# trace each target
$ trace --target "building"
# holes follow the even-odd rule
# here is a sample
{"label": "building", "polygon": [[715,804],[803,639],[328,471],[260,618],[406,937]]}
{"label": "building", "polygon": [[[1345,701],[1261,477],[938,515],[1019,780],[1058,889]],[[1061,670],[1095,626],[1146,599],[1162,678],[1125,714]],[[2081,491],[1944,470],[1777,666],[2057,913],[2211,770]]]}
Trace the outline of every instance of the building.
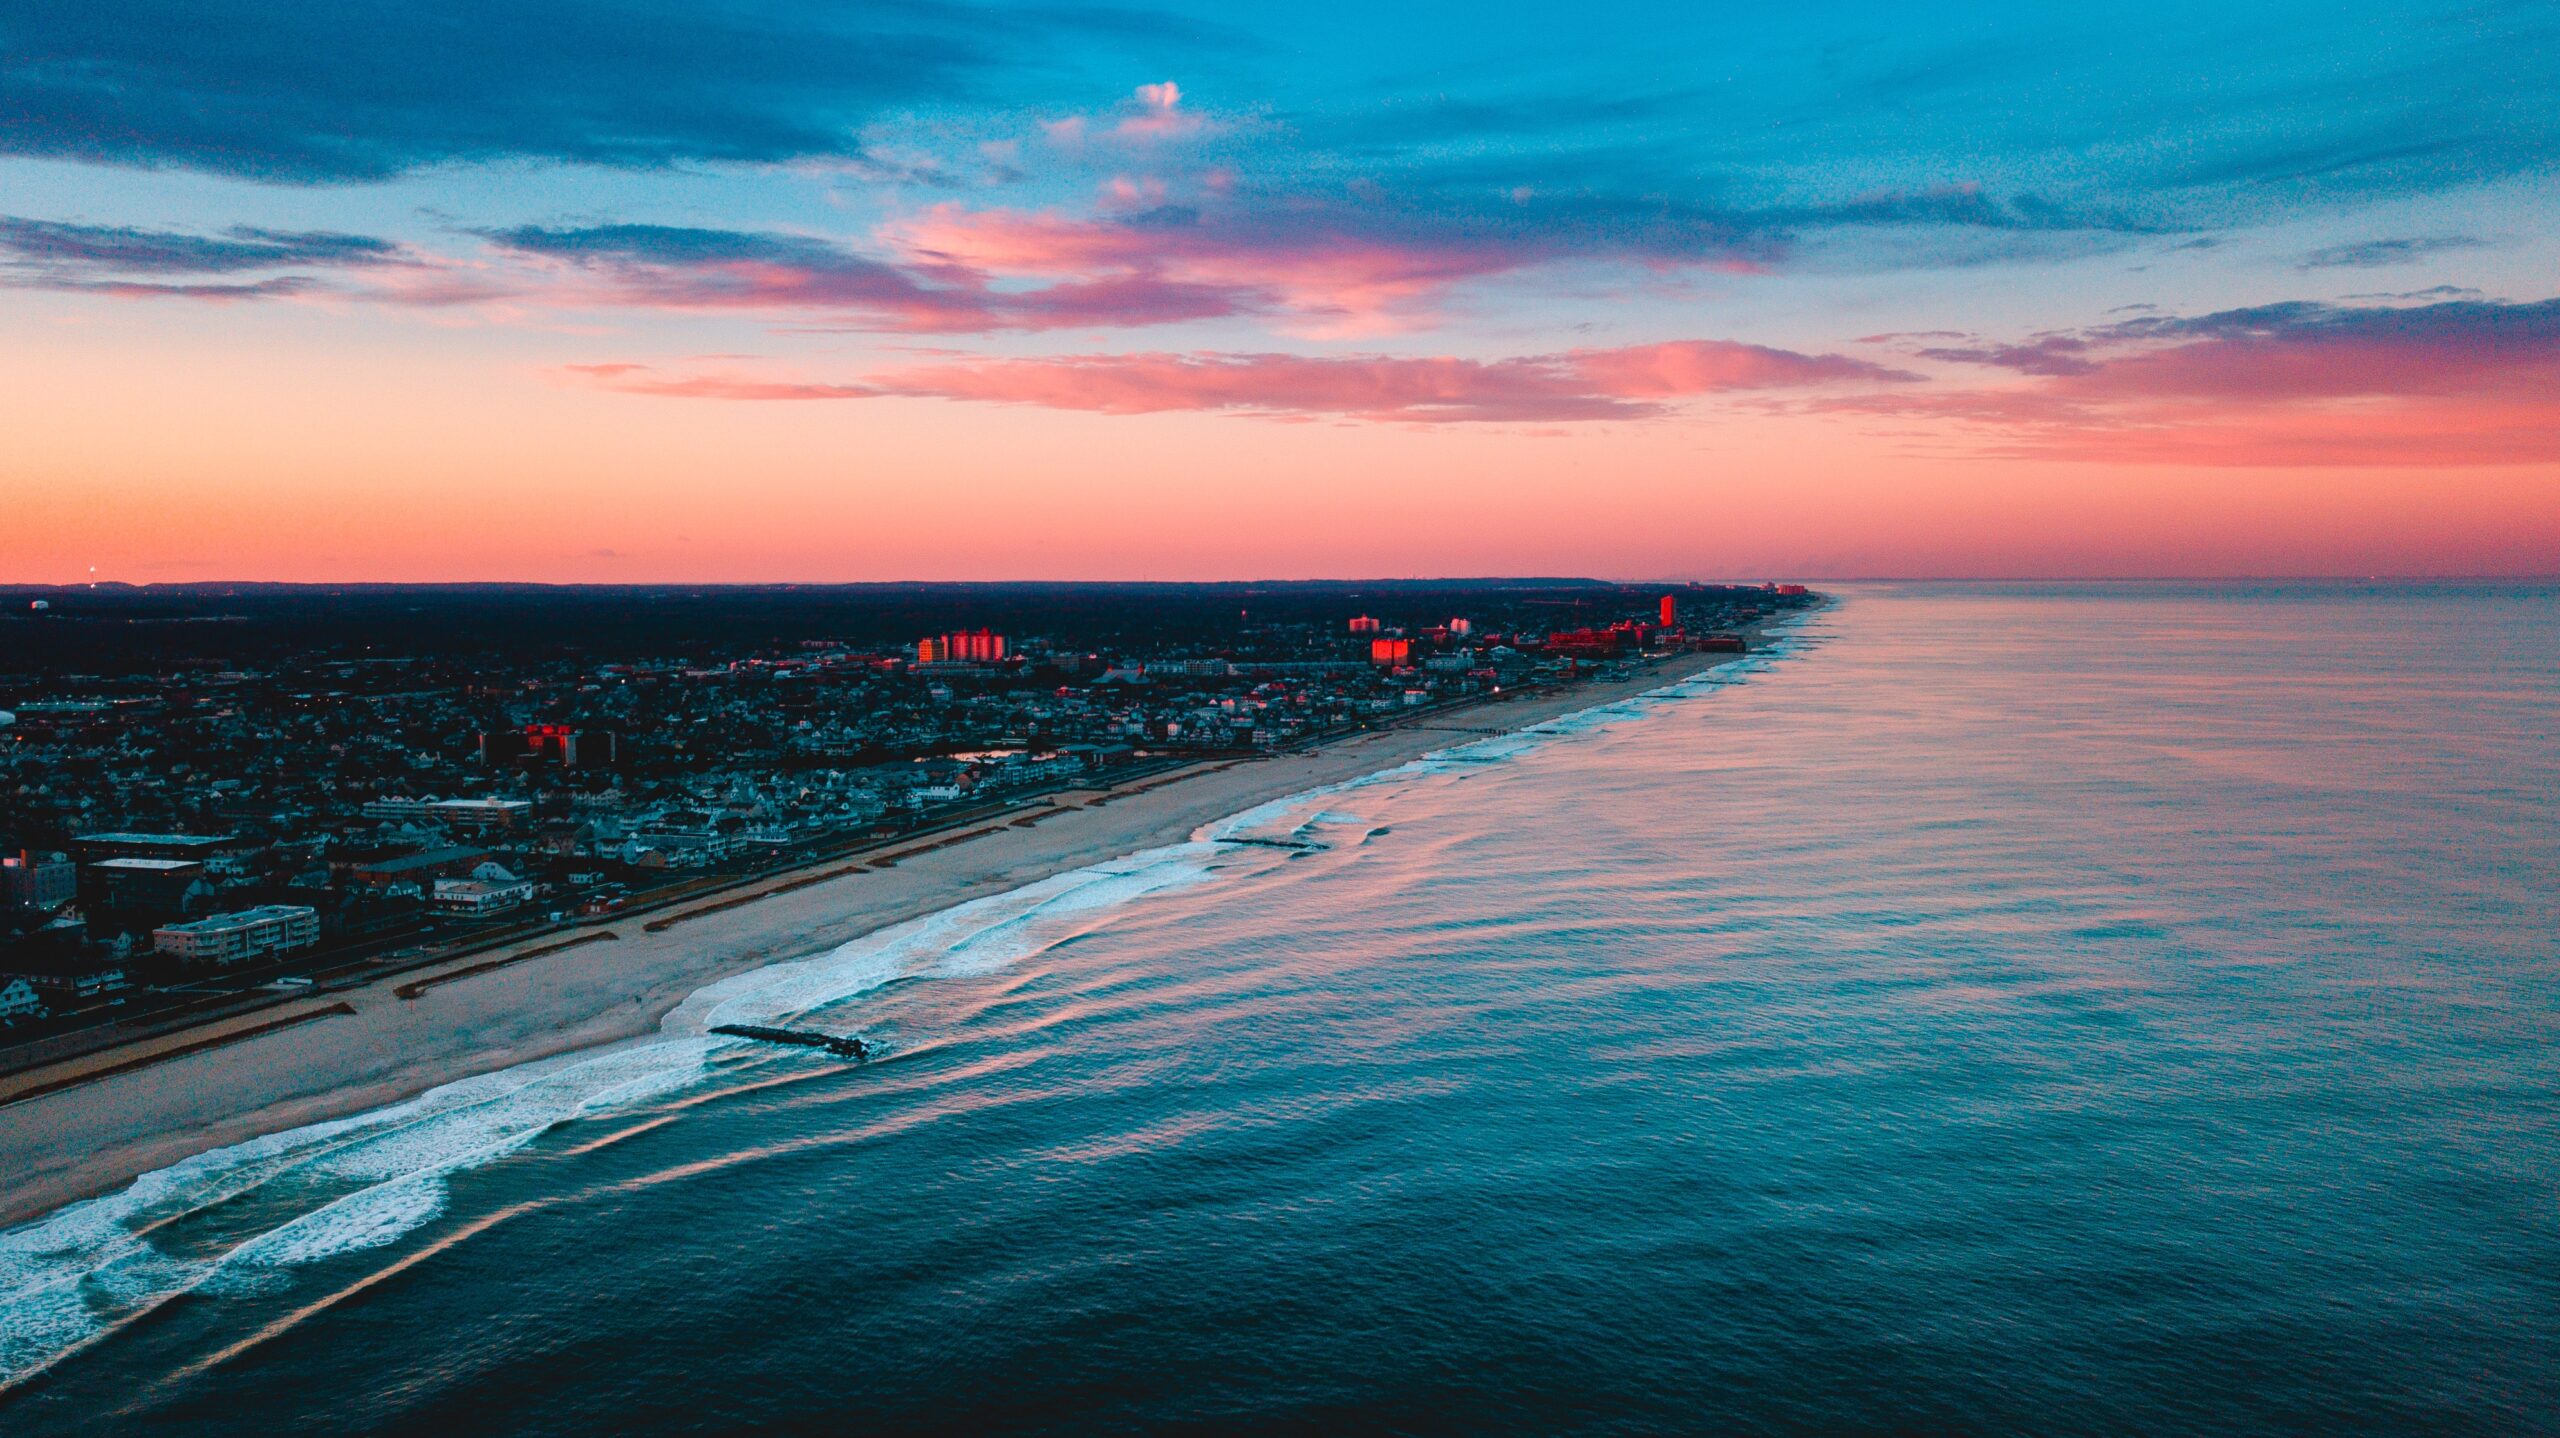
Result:
{"label": "building", "polygon": [[555,763],[565,768],[611,767],[617,760],[616,736],[609,730],[579,728],[560,724],[527,724],[520,730],[485,732],[479,736],[480,757],[484,763]]}
{"label": "building", "polygon": [[1659,605],[1659,626],[1665,630],[1677,628],[1677,603],[1675,595],[1666,594],[1661,599]]}
{"label": "building", "polygon": [[91,960],[74,955],[33,961],[19,971],[18,976],[35,988],[48,1007],[85,1001],[128,988],[129,984],[120,965],[111,961]]}
{"label": "building", "polygon": [[488,850],[467,846],[449,846],[359,865],[352,872],[353,882],[366,888],[385,889],[401,883],[424,886],[434,879],[464,875],[489,857]]}
{"label": "building", "polygon": [[86,862],[125,858],[169,859],[205,863],[219,850],[237,844],[236,836],[114,831],[81,835],[70,840],[75,859]]}
{"label": "building", "polygon": [[1403,637],[1378,637],[1371,640],[1371,662],[1377,666],[1402,667],[1411,663],[1413,641]]}
{"label": "building", "polygon": [[429,817],[454,829],[483,832],[515,829],[529,824],[533,816],[533,806],[530,800],[483,798],[438,800],[429,806]]}
{"label": "building", "polygon": [[467,831],[509,830],[528,824],[534,815],[531,801],[484,798],[443,799],[433,798],[384,797],[364,802],[360,811],[365,817],[406,822],[432,823]]}
{"label": "building", "polygon": [[1544,646],[1549,654],[1564,657],[1601,660],[1641,650],[1654,639],[1654,626],[1645,623],[1622,621],[1603,629],[1581,629],[1558,631],[1549,635]]}
{"label": "building", "polygon": [[1348,626],[1349,632],[1356,635],[1363,634],[1375,635],[1381,631],[1381,621],[1374,617],[1363,615],[1352,617]]}
{"label": "building", "polygon": [[985,627],[976,630],[950,633],[917,641],[917,660],[919,664],[944,663],[966,663],[989,664],[1002,662],[1009,654],[1007,638]]}
{"label": "building", "polygon": [[432,808],[439,800],[432,798],[386,797],[366,801],[359,810],[364,817],[398,821],[425,820],[431,816]]}
{"label": "building", "polygon": [[47,1005],[34,986],[22,977],[11,976],[0,980],[0,1023],[13,1023],[23,1020],[42,1017],[47,1012]]}
{"label": "building", "polygon": [[79,881],[86,901],[104,909],[148,909],[177,910],[183,907],[189,889],[202,877],[205,867],[201,862],[167,858],[117,857],[87,864]]}
{"label": "building", "polygon": [[152,932],[155,951],[184,962],[228,965],[270,955],[316,946],[319,940],[319,911],[309,906],[269,905],[161,927]]}
{"label": "building", "polygon": [[431,900],[437,909],[467,917],[475,917],[507,912],[531,901],[536,893],[536,885],[522,881],[492,881],[476,879],[439,879],[434,882]]}
{"label": "building", "polygon": [[48,912],[70,902],[77,891],[77,867],[61,855],[39,855],[30,850],[0,858],[0,904],[23,911]]}

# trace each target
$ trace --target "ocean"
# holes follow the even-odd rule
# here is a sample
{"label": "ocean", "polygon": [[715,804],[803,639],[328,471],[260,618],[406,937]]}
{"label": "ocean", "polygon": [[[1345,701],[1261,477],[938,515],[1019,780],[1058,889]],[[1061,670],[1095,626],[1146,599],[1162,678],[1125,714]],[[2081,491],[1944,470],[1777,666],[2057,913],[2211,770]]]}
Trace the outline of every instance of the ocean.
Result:
{"label": "ocean", "polygon": [[[0,1422],[6,1433],[669,1434],[726,1431],[2234,1434],[2560,1433],[2560,590],[2496,586],[1853,586],[1766,651],[1668,689],[1234,816],[1181,843],[998,896],[704,990],[655,1039],[477,1078],[389,1110],[208,1154],[0,1237]],[[710,1023],[785,1021],[868,1036],[883,1054],[862,1065],[702,1033]]]}

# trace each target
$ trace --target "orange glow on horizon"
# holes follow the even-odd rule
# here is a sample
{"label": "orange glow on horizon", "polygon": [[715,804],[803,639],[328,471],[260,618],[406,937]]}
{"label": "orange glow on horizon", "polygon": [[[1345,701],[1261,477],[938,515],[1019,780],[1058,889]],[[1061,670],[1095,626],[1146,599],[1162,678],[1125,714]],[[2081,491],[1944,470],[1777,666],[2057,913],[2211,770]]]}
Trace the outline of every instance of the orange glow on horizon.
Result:
{"label": "orange glow on horizon", "polygon": [[2560,465],[2357,468],[2136,464],[2110,458],[1984,457],[1982,437],[1958,419],[1729,406],[1639,422],[1418,425],[1164,413],[1131,417],[902,397],[804,405],[676,401],[548,380],[539,366],[493,367],[466,346],[403,348],[348,365],[322,325],[277,325],[251,346],[165,329],[140,346],[117,326],[70,327],[0,349],[10,447],[0,463],[10,522],[0,526],[0,579],[16,582],[207,580],[745,582],[934,578],[1209,578],[1521,573],[1664,577],[2549,574],[2560,551]]}

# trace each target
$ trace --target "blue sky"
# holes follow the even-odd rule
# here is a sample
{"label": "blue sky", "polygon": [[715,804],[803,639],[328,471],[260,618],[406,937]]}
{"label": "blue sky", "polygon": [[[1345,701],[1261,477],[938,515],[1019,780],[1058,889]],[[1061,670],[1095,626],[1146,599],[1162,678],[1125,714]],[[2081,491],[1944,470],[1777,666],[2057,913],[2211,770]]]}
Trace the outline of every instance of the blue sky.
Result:
{"label": "blue sky", "polygon": [[[1239,359],[1512,362],[1664,344],[1739,344],[1836,365],[1715,371],[1708,388],[1458,406],[1469,420],[1621,416],[1706,425],[1736,372],[1758,396],[1776,373],[1942,384],[2058,334],[2126,339],[2121,320],[2315,303],[2352,313],[2447,305],[2447,322],[2550,298],[2560,194],[2560,10],[2547,4],[1757,5],[1314,4],[1272,9],[1134,4],[505,3],[280,5],[243,0],[96,0],[0,17],[0,331],[22,350],[125,305],[155,316],[123,339],[203,355],[321,344],[341,356],[443,355],[675,399],[787,393],[1103,409],[1017,367],[999,385],[872,378],[925,353],[939,362],[1173,356],[1186,377]],[[1326,401],[1313,414],[1399,424],[1432,416],[1400,401],[1370,413]],[[1245,402],[1222,380],[1205,411],[1293,414],[1292,401]]]}
{"label": "blue sky", "polygon": [[1677,263],[1723,246],[1827,273],[2010,262],[2105,250],[2159,253],[2175,243],[2308,223],[2355,241],[2515,241],[2477,194],[2519,187],[2545,199],[2560,140],[2560,12],[2546,5],[1738,6],[1428,4],[1295,6],[1256,18],[1236,7],[347,3],[328,7],[97,0],[6,21],[7,187],[15,213],[112,225],[332,224],[427,242],[461,229],[581,219],[840,229],[943,198],[1072,205],[1119,153],[1068,164],[988,157],[1059,117],[1105,115],[1139,84],[1171,79],[1215,130],[1191,145],[1184,167],[1227,164],[1269,209],[1373,186],[1398,228],[1517,236],[1555,255]]}

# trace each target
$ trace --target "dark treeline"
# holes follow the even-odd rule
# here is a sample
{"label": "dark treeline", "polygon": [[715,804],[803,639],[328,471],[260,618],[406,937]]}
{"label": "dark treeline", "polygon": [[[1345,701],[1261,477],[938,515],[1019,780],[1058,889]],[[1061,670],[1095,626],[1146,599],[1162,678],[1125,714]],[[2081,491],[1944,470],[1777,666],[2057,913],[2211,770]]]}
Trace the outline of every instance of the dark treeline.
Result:
{"label": "dark treeline", "polygon": [[1194,642],[1212,646],[1259,625],[1337,624],[1351,612],[1371,613],[1389,625],[1426,626],[1465,611],[1525,626],[1567,627],[1616,614],[1649,595],[1671,592],[1704,597],[1719,587],[1624,585],[1572,578],[1195,583],[928,583],[746,586],[328,585],[237,584],[0,588],[0,674],[110,674],[190,662],[252,664],[291,655],[523,659],[576,654],[711,657],[818,640],[877,649],[912,643],[919,635],[984,626],[1012,635],[1050,635],[1079,647],[1151,649]]}

